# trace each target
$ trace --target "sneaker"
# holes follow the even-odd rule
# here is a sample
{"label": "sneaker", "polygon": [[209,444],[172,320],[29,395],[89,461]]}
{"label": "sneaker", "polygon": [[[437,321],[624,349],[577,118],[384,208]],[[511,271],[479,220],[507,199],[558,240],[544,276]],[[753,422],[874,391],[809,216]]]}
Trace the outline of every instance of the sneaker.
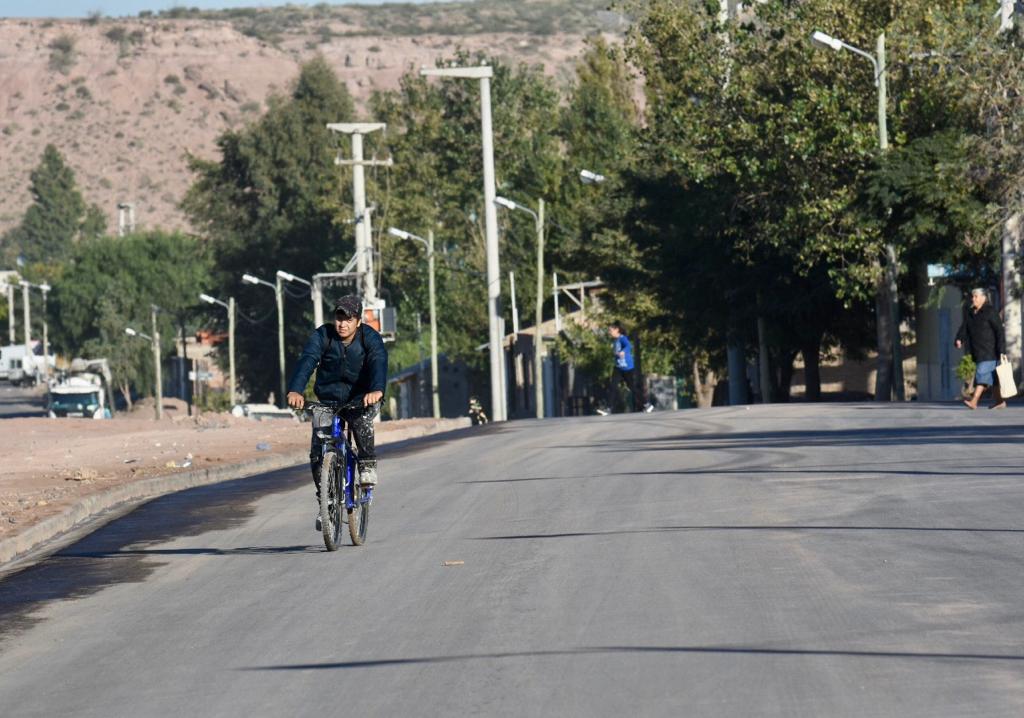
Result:
{"label": "sneaker", "polygon": [[601,416],[607,416],[611,413],[610,412],[606,410],[598,408],[597,410],[596,408],[596,413]]}
{"label": "sneaker", "polygon": [[643,412],[646,413],[652,413],[654,409],[654,408],[653,404],[649,403],[645,403],[643,407]]}
{"label": "sneaker", "polygon": [[361,487],[366,488],[372,488],[376,486],[377,482],[377,476],[376,465],[367,463],[359,467],[359,482]]}
{"label": "sneaker", "polygon": [[315,520],[315,531],[320,532],[322,531],[322,520],[320,514],[318,513]]}

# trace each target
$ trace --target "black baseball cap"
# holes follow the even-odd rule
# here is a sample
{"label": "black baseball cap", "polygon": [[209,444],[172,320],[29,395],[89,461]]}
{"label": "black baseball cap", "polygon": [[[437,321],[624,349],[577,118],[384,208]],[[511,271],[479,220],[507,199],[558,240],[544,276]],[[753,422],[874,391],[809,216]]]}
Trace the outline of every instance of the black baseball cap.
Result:
{"label": "black baseball cap", "polygon": [[334,311],[336,315],[343,315],[350,318],[353,317],[362,319],[362,304],[360,298],[354,295],[347,295],[340,298],[335,302]]}

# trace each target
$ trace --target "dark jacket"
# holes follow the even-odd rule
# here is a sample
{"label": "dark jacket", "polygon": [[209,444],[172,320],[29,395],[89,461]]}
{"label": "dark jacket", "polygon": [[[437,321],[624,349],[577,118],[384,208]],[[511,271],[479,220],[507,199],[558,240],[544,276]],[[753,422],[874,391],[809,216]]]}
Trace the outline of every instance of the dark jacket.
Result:
{"label": "dark jacket", "polygon": [[384,392],[386,386],[388,355],[383,340],[378,332],[365,324],[360,324],[351,343],[345,346],[332,324],[325,324],[316,329],[307,341],[288,386],[288,392],[303,393],[313,371],[318,370],[314,389],[316,396],[322,401],[346,403],[374,391]]}
{"label": "dark jacket", "polygon": [[998,361],[1001,355],[1005,351],[1002,326],[998,313],[987,301],[978,311],[974,311],[973,306],[965,310],[962,324],[957,334],[957,339],[963,343],[965,351],[969,353],[975,362],[988,361]]}

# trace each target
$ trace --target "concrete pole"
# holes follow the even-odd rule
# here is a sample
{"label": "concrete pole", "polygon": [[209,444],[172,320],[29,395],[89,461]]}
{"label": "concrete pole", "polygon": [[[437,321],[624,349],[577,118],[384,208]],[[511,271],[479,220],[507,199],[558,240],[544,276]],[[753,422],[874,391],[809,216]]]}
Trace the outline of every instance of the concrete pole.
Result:
{"label": "concrete pole", "polygon": [[275,281],[275,292],[278,318],[279,362],[280,386],[280,393],[278,397],[278,403],[281,408],[287,408],[286,395],[285,356],[284,314],[282,280],[280,276],[276,276]]}
{"label": "concrete pole", "polygon": [[427,235],[428,267],[429,279],[428,277],[431,340],[431,375],[433,416],[436,420],[441,418],[439,387],[438,347],[436,297],[434,241],[433,230],[429,230]]}
{"label": "concrete pole", "polygon": [[510,297],[513,328],[513,333],[518,335],[520,328],[514,278],[514,272],[509,271],[510,291]]}
{"label": "concrete pole", "polygon": [[230,400],[232,409],[236,403],[236,382],[235,359],[235,329],[236,307],[234,297],[230,297],[228,302],[229,320],[229,370]]}
{"label": "concrete pole", "polygon": [[23,365],[27,371],[27,362],[32,361],[28,358],[31,356],[30,329],[30,306],[29,295],[30,283],[26,281],[21,281],[23,300],[24,343],[26,352],[26,359]]}
{"label": "concrete pole", "polygon": [[537,278],[535,320],[534,375],[536,416],[539,420],[544,418],[543,360],[543,349],[542,318],[544,283],[544,223],[545,203],[543,199],[539,199],[536,224],[537,232]]}
{"label": "concrete pole", "polygon": [[364,276],[364,305],[376,306],[378,299],[376,285],[376,279],[373,246],[373,230],[372,219],[373,207],[366,207],[364,211],[362,226],[364,241],[366,265],[366,272]]}
{"label": "concrete pole", "polygon": [[500,318],[500,267],[498,233],[495,200],[496,195],[491,104],[491,77],[480,77],[482,146],[483,162],[485,229],[487,271],[489,328],[490,338],[489,345],[491,379],[492,411],[495,421],[507,421],[507,411],[504,387],[505,383],[504,375],[505,367]]}
{"label": "concrete pole", "polygon": [[562,328],[559,307],[559,288],[557,271],[553,275],[553,295],[555,318],[555,325],[556,333],[560,333]]}
{"label": "concrete pole", "polygon": [[1002,271],[1001,284],[1003,324],[1005,343],[1005,352],[1010,362],[1017,367],[1021,366],[1024,343],[1022,339],[1022,321],[1021,276],[1016,263],[1020,252],[1022,228],[1022,214],[1015,212],[1005,221],[1001,239]]}
{"label": "concrete pole", "polygon": [[48,381],[49,373],[48,359],[49,355],[48,334],[47,307],[47,299],[48,289],[41,288],[42,294],[42,318],[43,340],[43,375]]}
{"label": "concrete pole", "polygon": [[[898,284],[899,274],[898,255],[895,245],[889,241],[886,246],[887,261],[886,276],[888,286],[892,352],[892,380],[894,396],[897,401],[905,401],[905,392],[902,357]],[[878,127],[880,151],[884,154],[888,149],[887,116],[887,77],[885,32],[878,36],[876,44],[878,100]]]}
{"label": "concrete pole", "polygon": [[155,414],[157,420],[162,420],[163,414],[162,375],[161,359],[160,338],[157,326],[157,308],[151,305],[152,340],[155,366]]}
{"label": "concrete pole", "polygon": [[7,284],[8,315],[9,323],[9,344],[13,346],[16,342],[16,321],[15,316],[16,312],[15,305],[15,288],[13,284]]}
{"label": "concrete pole", "polygon": [[311,293],[314,309],[314,320],[315,328],[319,328],[324,323],[324,319],[322,301],[322,289],[321,278],[317,275],[312,276]]}
{"label": "concrete pole", "polygon": [[355,237],[356,267],[361,282],[360,291],[363,295],[365,304],[366,292],[365,279],[367,271],[367,260],[365,234],[363,230],[365,223],[365,177],[363,163],[363,134],[354,131],[351,135],[353,166],[353,207],[355,219]]}

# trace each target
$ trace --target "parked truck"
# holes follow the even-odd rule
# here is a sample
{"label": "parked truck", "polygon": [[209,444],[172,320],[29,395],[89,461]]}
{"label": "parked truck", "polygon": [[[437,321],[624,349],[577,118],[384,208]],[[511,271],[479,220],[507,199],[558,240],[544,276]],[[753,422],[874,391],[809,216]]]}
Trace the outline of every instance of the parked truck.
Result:
{"label": "parked truck", "polygon": [[56,381],[50,385],[47,403],[47,415],[52,418],[63,417],[78,417],[98,419],[109,419],[113,415],[110,400],[111,373],[106,359],[85,359],[77,358],[72,361],[69,369],[60,373]]}
{"label": "parked truck", "polygon": [[[0,347],[0,379],[4,379],[16,386],[34,386],[41,382],[46,376],[45,367],[39,341],[33,341],[29,352],[23,344],[17,344]],[[45,359],[51,374],[56,365],[55,356],[51,355]]]}

